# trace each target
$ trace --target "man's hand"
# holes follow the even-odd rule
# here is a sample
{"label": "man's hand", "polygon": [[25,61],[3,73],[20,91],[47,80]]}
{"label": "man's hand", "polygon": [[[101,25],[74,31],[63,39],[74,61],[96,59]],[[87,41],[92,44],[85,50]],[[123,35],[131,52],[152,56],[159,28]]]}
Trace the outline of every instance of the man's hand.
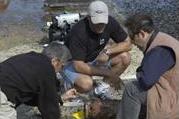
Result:
{"label": "man's hand", "polygon": [[108,50],[105,52],[109,55],[118,54],[123,52],[127,52],[131,50],[132,48],[131,41],[130,43],[130,39],[128,36],[125,41],[118,43],[113,43],[107,47],[104,48]]}
{"label": "man's hand", "polygon": [[109,77],[105,77],[105,79],[111,86],[115,88],[115,90],[120,90],[122,85],[124,85],[123,82],[118,75],[115,74],[111,74]]}
{"label": "man's hand", "polygon": [[77,91],[73,88],[74,89],[70,89],[64,93],[61,97],[63,101],[70,100],[68,99],[76,98],[77,94]]}
{"label": "man's hand", "polygon": [[99,54],[96,59],[96,61],[103,64],[107,62],[109,59],[109,55],[107,53],[107,49],[103,49]]}
{"label": "man's hand", "polygon": [[89,114],[89,117],[96,118],[98,116],[102,109],[102,105],[103,105],[101,101],[99,100],[101,99],[95,99],[95,100],[91,102],[88,106],[87,110]]}

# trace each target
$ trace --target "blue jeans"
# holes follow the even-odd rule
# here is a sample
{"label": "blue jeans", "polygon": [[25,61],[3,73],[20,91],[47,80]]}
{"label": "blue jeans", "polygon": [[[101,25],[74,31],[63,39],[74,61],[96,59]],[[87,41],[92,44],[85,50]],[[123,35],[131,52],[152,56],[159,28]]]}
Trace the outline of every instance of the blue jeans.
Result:
{"label": "blue jeans", "polygon": [[141,107],[144,106],[146,106],[147,96],[147,91],[143,90],[140,86],[138,82],[139,81],[134,81],[126,85],[123,95],[121,102],[120,101],[117,117],[117,119],[139,119],[139,115],[141,111]]}

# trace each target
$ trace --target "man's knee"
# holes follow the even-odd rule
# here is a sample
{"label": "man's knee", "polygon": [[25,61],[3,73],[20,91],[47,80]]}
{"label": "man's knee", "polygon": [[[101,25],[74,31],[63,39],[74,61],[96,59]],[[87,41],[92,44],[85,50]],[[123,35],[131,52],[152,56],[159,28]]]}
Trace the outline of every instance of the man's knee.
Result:
{"label": "man's knee", "polygon": [[8,100],[5,94],[6,93],[3,93],[0,89],[0,119],[17,119],[17,113],[15,109],[14,107],[13,109],[13,104],[9,101]]}
{"label": "man's knee", "polygon": [[137,97],[139,99],[143,98],[141,99],[143,100],[146,94],[146,91],[142,89],[137,81],[133,81],[131,82],[127,84],[126,84],[124,92],[126,92],[124,93],[131,97],[132,96],[133,97]]}
{"label": "man's knee", "polygon": [[136,81],[131,82],[129,85],[127,85],[125,89],[124,93],[123,97],[124,95],[124,98],[129,98],[133,100],[137,103],[142,105],[146,105],[147,101],[147,91],[146,91],[140,87],[139,83]]}
{"label": "man's knee", "polygon": [[78,92],[84,93],[90,91],[92,89],[93,85],[93,81],[91,77],[87,75],[81,75],[75,80],[74,85],[75,83],[75,88],[76,88]]}
{"label": "man's knee", "polygon": [[122,61],[123,65],[128,66],[129,66],[129,65],[131,61],[130,53],[126,52],[124,54],[123,52],[120,56],[120,57]]}
{"label": "man's knee", "polygon": [[130,92],[131,94],[133,90],[134,91],[136,88],[136,84],[135,83],[137,82],[129,82],[131,83],[127,83],[125,86],[125,92],[129,94]]}
{"label": "man's knee", "polygon": [[112,59],[112,65],[118,65],[118,64],[122,65],[126,67],[129,66],[130,62],[131,62],[131,58],[130,53],[126,52],[125,52],[123,53],[122,53],[113,58]]}

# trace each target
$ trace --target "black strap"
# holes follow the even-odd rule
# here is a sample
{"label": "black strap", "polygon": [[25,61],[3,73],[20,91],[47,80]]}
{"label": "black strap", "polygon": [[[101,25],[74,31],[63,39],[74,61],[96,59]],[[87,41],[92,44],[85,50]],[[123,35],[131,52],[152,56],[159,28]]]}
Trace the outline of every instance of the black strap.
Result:
{"label": "black strap", "polygon": [[159,31],[157,28],[156,31],[155,29],[147,43],[146,48],[144,52],[144,54],[145,54],[151,44],[157,35]]}

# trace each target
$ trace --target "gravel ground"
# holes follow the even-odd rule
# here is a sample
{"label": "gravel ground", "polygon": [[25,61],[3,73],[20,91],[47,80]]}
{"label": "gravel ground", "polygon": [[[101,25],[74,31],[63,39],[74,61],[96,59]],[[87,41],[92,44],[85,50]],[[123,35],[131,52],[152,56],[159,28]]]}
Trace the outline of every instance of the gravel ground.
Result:
{"label": "gravel ground", "polygon": [[179,1],[177,0],[112,0],[115,5],[117,13],[122,14],[125,16],[127,16],[136,13],[148,14],[151,15],[154,20],[155,24],[160,30],[169,34],[179,39],[179,11],[178,13],[179,7]]}
{"label": "gravel ground", "polygon": [[[44,23],[42,19],[44,14],[46,14],[42,11],[41,6],[42,8],[42,3],[38,1],[37,4],[35,0],[23,1],[25,0],[12,0],[9,7],[4,13],[0,13],[1,17],[0,18],[0,28],[1,26],[0,35],[0,61],[3,61],[8,58],[15,55],[28,52],[31,51],[41,52],[43,46],[39,45],[39,41],[45,37],[46,37],[46,33],[45,35],[41,30],[42,27]],[[121,77],[125,80],[132,79],[135,77],[135,71],[139,64],[140,64],[142,58],[142,54],[135,46],[131,52],[132,61],[131,64],[125,72]],[[22,105],[17,108],[18,115],[18,119],[40,119],[39,112],[38,114],[37,108],[32,107],[24,105]],[[103,0],[109,5],[110,9],[110,13],[122,22],[123,22],[124,18],[122,15],[116,14],[118,13],[118,9],[111,1],[113,0]],[[118,99],[121,98],[121,92],[117,92],[112,89],[111,89],[113,93],[114,97],[114,99]],[[64,110],[66,110],[63,114],[68,112],[71,111],[71,108],[67,109]],[[113,104],[113,106],[118,106],[115,104]]]}

